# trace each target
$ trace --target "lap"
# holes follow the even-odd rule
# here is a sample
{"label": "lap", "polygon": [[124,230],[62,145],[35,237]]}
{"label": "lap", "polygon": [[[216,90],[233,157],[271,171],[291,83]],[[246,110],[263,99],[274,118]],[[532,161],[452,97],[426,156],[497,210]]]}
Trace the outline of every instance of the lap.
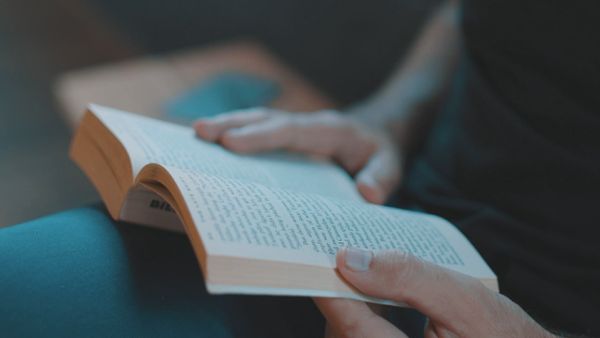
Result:
{"label": "lap", "polygon": [[274,337],[319,336],[323,331],[323,320],[309,299],[275,297],[229,296],[213,296],[206,293],[199,267],[187,238],[181,235],[132,225],[113,223],[101,207],[90,207],[70,211],[0,230],[0,326],[4,334],[11,336],[140,336]]}

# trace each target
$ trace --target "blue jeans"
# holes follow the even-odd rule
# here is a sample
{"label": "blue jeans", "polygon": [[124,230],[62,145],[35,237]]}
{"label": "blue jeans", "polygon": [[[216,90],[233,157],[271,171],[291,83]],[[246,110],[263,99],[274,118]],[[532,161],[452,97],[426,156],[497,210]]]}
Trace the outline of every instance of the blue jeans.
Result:
{"label": "blue jeans", "polygon": [[114,223],[101,207],[88,207],[65,212],[0,230],[0,335],[11,337],[93,336],[104,337],[116,336],[239,337],[319,337],[324,333],[324,321],[311,300],[306,298],[241,296],[215,296],[206,293],[199,266],[186,236],[133,225]]}

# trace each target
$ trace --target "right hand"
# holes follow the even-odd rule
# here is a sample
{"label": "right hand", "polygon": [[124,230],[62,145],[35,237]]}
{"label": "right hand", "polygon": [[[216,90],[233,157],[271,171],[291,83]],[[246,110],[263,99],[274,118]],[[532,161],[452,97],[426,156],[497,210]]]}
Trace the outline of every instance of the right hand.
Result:
{"label": "right hand", "polygon": [[252,109],[222,114],[213,118],[201,119],[195,122],[194,127],[198,136],[207,141],[220,143],[226,148],[239,153],[250,153],[275,150],[285,150],[327,157],[335,161],[351,174],[354,175],[358,190],[367,201],[377,204],[383,204],[399,183],[401,174],[401,159],[399,151],[389,135],[382,130],[372,129],[361,123],[334,111],[322,111],[311,113],[293,113],[265,108]]}
{"label": "right hand", "polygon": [[[506,297],[487,288],[477,279],[417,258],[405,252],[391,251],[372,252],[360,249],[341,249],[336,258],[337,271],[344,280],[364,294],[373,297],[407,304],[428,317],[428,322],[424,333],[424,337],[524,337],[557,338],[553,334],[547,331],[530,317],[523,309]],[[373,311],[366,303],[347,299],[317,298],[315,302],[328,321],[328,335],[338,337],[408,337],[404,333]]]}

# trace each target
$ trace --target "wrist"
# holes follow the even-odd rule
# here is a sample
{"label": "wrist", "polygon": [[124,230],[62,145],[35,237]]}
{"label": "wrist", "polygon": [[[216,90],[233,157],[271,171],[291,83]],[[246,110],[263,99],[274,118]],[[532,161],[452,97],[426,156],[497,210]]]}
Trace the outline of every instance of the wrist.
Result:
{"label": "wrist", "polygon": [[384,129],[391,124],[402,123],[409,116],[413,106],[412,99],[403,97],[400,95],[386,99],[378,95],[378,96],[361,101],[345,109],[344,112],[352,119],[374,128],[380,129]]}
{"label": "wrist", "polygon": [[388,105],[370,101],[364,101],[353,106],[348,109],[344,110],[345,115],[356,123],[362,126],[372,130],[388,139],[396,146],[402,150],[407,142],[406,138],[411,112],[408,105],[400,104]]}

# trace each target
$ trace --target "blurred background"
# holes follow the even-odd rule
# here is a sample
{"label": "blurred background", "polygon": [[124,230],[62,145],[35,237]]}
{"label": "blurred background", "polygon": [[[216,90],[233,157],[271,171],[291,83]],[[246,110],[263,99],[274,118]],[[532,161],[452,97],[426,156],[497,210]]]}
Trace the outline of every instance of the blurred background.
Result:
{"label": "blurred background", "polygon": [[[67,74],[80,74],[90,67],[146,58],[150,55],[166,55],[178,51],[248,38],[258,42],[265,50],[320,93],[342,107],[364,98],[381,84],[410,45],[424,20],[438,1],[430,0],[181,0],[174,1],[138,0],[0,0],[0,226],[11,225],[58,211],[96,202],[100,199],[86,178],[68,158],[68,148],[72,130],[63,100],[57,93],[57,82]],[[96,100],[93,96],[80,99]]]}

